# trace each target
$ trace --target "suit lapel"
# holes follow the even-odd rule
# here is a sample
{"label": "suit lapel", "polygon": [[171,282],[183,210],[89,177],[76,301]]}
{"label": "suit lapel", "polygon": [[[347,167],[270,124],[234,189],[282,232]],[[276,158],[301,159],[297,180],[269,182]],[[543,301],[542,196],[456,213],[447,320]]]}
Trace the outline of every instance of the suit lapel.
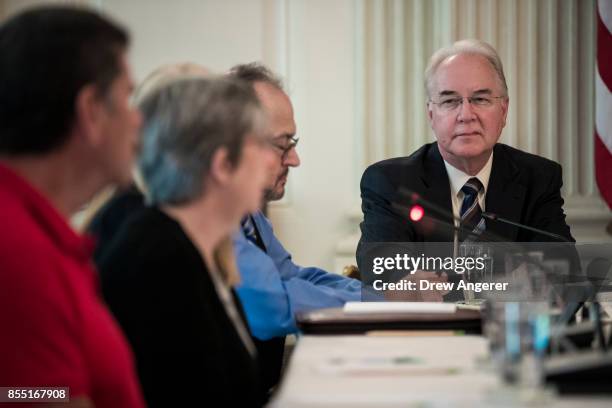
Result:
{"label": "suit lapel", "polygon": [[424,186],[423,193],[423,197],[440,208],[445,210],[446,214],[433,214],[435,218],[440,220],[435,229],[436,232],[427,240],[432,241],[452,241],[453,234],[452,227],[453,223],[452,214],[452,206],[450,188],[450,183],[442,157],[439,152],[437,143],[433,142],[425,157],[423,166],[424,170],[423,174],[421,178]]}
{"label": "suit lapel", "polygon": [[[497,214],[499,216],[516,222],[520,222],[521,211],[523,206],[526,194],[526,189],[524,185],[520,184],[520,169],[505,150],[501,144],[497,144],[494,149],[492,169],[486,196],[486,211]],[[487,220],[487,226],[486,231],[494,234],[509,241],[515,241],[518,235],[518,228],[496,221]]]}

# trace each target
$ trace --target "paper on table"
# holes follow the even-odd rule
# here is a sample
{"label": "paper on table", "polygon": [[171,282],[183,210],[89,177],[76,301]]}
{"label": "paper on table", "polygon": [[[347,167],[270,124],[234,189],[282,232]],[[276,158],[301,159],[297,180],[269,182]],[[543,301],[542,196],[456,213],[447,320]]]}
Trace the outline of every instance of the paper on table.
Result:
{"label": "paper on table", "polygon": [[430,302],[347,302],[344,307],[344,312],[348,314],[388,313],[438,313],[443,314],[456,312],[456,305],[452,303]]}
{"label": "paper on table", "polygon": [[336,356],[316,364],[317,371],[323,374],[327,374],[357,376],[369,376],[400,375],[404,376],[411,375],[419,376],[428,375],[450,375],[459,373],[460,369],[456,365],[450,364],[436,365],[414,356],[401,354],[396,355],[362,356]]}
{"label": "paper on table", "polygon": [[456,305],[458,309],[467,310],[482,311],[484,308],[484,303],[478,304],[473,304],[457,303]]}

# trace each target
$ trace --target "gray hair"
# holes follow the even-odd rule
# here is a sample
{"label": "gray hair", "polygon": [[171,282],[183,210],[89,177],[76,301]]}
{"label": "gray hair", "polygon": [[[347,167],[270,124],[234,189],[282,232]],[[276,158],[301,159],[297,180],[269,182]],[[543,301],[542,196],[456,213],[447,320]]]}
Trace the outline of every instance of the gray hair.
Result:
{"label": "gray hair", "polygon": [[192,62],[182,62],[163,65],[157,68],[147,75],[144,80],[140,83],[134,91],[132,98],[133,103],[138,105],[154,91],[159,88],[173,81],[183,79],[198,77],[209,77],[212,75],[210,70],[207,68]]}
{"label": "gray hair", "polygon": [[469,54],[482,56],[489,62],[494,70],[497,74],[500,87],[502,88],[503,96],[508,96],[508,90],[501,60],[495,49],[489,44],[483,41],[473,39],[459,40],[450,46],[441,48],[432,55],[425,71],[425,86],[428,97],[431,98],[433,83],[433,79],[440,64],[449,57],[460,54]]}
{"label": "gray hair", "polygon": [[233,166],[239,161],[245,136],[250,133],[260,134],[264,124],[264,115],[256,96],[251,86],[241,81],[224,78],[190,78],[175,81],[159,87],[151,92],[140,105],[143,116],[142,149],[138,161],[139,168],[147,188],[147,201],[153,204],[163,204],[178,205],[194,200],[203,194],[204,182],[208,176],[213,156],[218,149],[223,147],[228,150],[228,159]]}
{"label": "gray hair", "polygon": [[263,82],[273,86],[284,92],[284,86],[282,80],[264,65],[258,62],[253,62],[246,64],[240,64],[233,67],[228,71],[228,77],[235,78],[248,82],[252,85],[256,82]]}
{"label": "gray hair", "polygon": [[[176,63],[163,65],[157,68],[150,73],[145,78],[136,88],[131,98],[133,103],[141,109],[142,102],[152,94],[156,90],[165,85],[169,84],[174,81],[185,79],[200,77],[211,77],[210,69],[191,62]],[[133,168],[133,180],[139,190],[146,194],[147,187],[137,166]]]}

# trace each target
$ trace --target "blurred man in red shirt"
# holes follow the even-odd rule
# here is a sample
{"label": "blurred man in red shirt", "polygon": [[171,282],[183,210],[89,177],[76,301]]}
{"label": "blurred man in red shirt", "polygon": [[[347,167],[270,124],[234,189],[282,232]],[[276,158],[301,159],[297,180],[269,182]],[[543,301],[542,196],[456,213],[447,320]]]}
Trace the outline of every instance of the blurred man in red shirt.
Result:
{"label": "blurred man in red shirt", "polygon": [[[125,183],[131,179],[131,164],[135,154],[141,117],[128,103],[133,86],[125,56],[129,40],[125,31],[98,14],[81,8],[46,7],[32,9],[5,21],[0,28],[0,175],[0,345],[0,387],[69,387],[72,405],[104,407],[139,407],[144,406],[129,347],[115,321],[100,299],[96,274],[89,259],[93,244],[75,233],[67,220],[101,189],[111,183]],[[14,401],[37,402],[12,392]],[[13,400],[6,395],[0,395],[0,400]]]}

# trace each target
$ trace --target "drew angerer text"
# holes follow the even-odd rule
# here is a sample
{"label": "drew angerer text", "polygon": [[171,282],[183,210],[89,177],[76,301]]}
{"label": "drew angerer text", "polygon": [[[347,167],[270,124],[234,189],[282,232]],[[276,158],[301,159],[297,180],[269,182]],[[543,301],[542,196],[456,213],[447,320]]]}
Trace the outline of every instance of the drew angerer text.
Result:
{"label": "drew angerer text", "polygon": [[378,291],[384,291],[393,290],[397,291],[430,290],[444,291],[461,290],[470,290],[478,293],[484,291],[507,291],[508,282],[497,282],[493,283],[485,282],[466,282],[462,280],[456,283],[456,289],[455,286],[455,282],[431,282],[425,279],[417,281],[411,281],[403,279],[397,282],[384,282],[381,280],[375,280],[373,283],[373,288]]}

